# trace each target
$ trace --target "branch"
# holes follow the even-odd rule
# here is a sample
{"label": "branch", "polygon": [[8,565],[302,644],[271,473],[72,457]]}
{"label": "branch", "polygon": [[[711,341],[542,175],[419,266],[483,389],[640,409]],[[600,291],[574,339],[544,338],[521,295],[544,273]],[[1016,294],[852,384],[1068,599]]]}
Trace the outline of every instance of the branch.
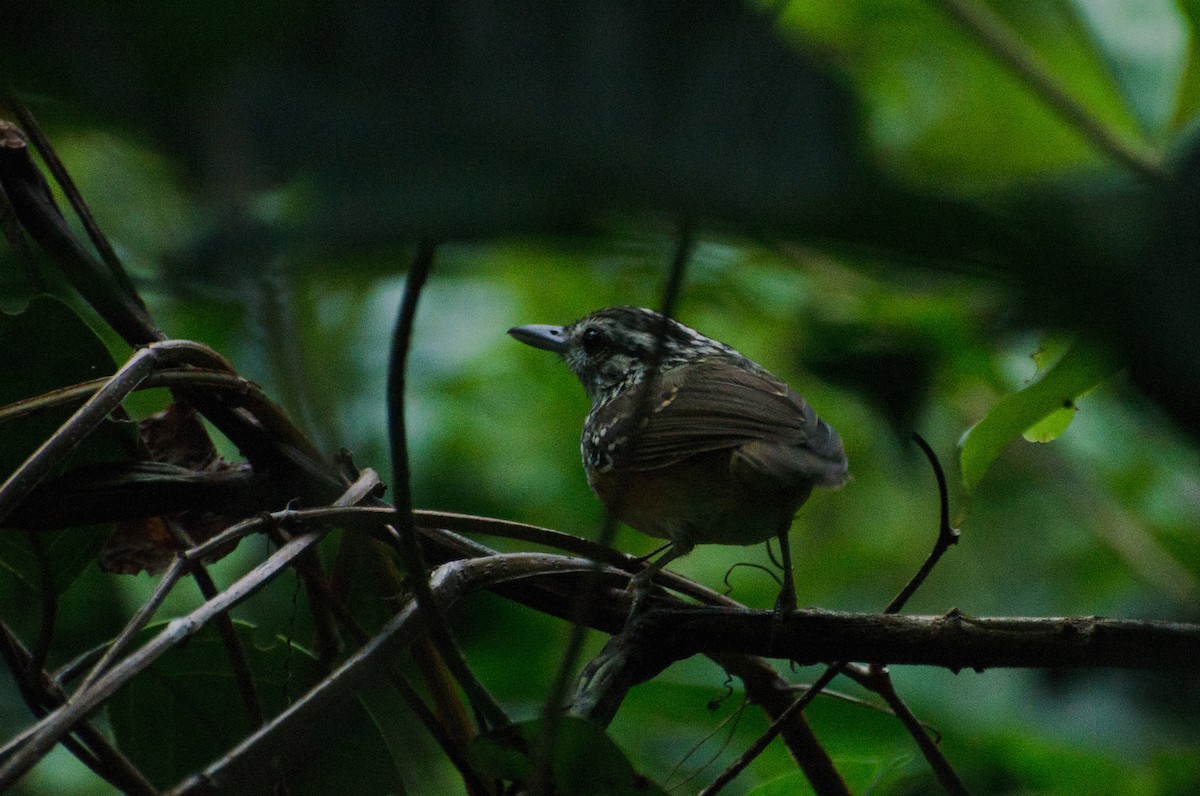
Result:
{"label": "branch", "polygon": [[1200,625],[1162,621],[1114,619],[1095,617],[1059,618],[972,617],[954,610],[943,616],[916,616],[803,610],[792,613],[780,623],[774,648],[769,647],[772,612],[709,607],[655,608],[634,628],[641,670],[655,671],[697,653],[713,654],[736,653],[763,655],[770,650],[803,665],[834,661],[939,666],[957,672],[963,669],[1104,667],[1146,669],[1170,669],[1200,666]]}
{"label": "branch", "polygon": [[387,391],[388,426],[391,457],[398,549],[418,608],[426,613],[429,636],[451,673],[462,688],[487,729],[497,729],[511,723],[502,708],[478,679],[467,662],[431,592],[423,557],[413,520],[405,416],[406,365],[419,296],[433,263],[436,247],[432,242],[422,240],[409,271],[394,330],[390,355]]}

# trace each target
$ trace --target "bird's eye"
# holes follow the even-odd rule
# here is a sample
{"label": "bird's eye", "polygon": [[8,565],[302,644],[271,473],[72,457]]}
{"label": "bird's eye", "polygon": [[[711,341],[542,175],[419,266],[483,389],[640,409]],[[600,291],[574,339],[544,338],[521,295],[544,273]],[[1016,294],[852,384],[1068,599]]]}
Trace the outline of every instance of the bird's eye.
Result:
{"label": "bird's eye", "polygon": [[595,355],[603,349],[607,347],[607,340],[604,334],[597,329],[593,328],[586,329],[581,338],[581,343],[586,354],[591,355]]}

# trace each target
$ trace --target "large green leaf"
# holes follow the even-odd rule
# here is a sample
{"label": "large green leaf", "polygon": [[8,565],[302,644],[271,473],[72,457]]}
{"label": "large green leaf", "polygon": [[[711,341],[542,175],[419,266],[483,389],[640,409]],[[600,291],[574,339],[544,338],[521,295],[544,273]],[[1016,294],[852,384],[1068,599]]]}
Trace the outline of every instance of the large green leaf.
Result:
{"label": "large green leaf", "polygon": [[[172,649],[116,694],[108,704],[108,713],[119,747],[155,785],[166,788],[225,753],[252,731],[236,682],[232,676],[226,648],[211,624],[183,645]],[[311,727],[305,737],[291,739],[287,750],[276,763],[276,770],[263,772],[264,781],[285,783],[288,794],[320,796],[331,793],[402,794],[403,786],[378,727],[364,707],[355,699],[334,706],[319,727]],[[234,625],[244,648],[267,717],[277,714],[290,698],[295,698],[321,678],[312,654],[277,637],[264,641],[249,624],[239,623]],[[142,639],[161,631],[160,626],[143,631]],[[237,785],[221,792],[238,792]]]}
{"label": "large green leaf", "polygon": [[1187,20],[1177,4],[1171,0],[1073,0],[1072,4],[1096,44],[1125,100],[1145,131],[1157,136],[1164,134],[1174,115],[1187,61],[1190,33]]}
{"label": "large green leaf", "polygon": [[[0,406],[81,382],[112,374],[117,368],[106,347],[93,331],[70,307],[53,297],[43,296],[33,298],[21,314],[0,313]],[[94,559],[108,530],[100,526],[39,534],[53,575],[55,589],[61,593]],[[73,409],[63,407],[0,424],[0,479],[7,479],[70,415]],[[66,466],[125,459],[133,449],[134,430],[107,421],[75,449]],[[26,535],[11,529],[0,530],[0,569],[6,570],[36,592],[42,588],[39,562]]]}
{"label": "large green leaf", "polygon": [[1074,344],[1036,381],[1020,391],[1006,397],[962,437],[960,459],[963,484],[970,491],[978,485],[991,465],[1009,443],[1022,436],[1035,441],[1049,441],[1063,431],[1073,415],[1076,400],[1114,372],[1115,368],[1112,358],[1088,345]]}

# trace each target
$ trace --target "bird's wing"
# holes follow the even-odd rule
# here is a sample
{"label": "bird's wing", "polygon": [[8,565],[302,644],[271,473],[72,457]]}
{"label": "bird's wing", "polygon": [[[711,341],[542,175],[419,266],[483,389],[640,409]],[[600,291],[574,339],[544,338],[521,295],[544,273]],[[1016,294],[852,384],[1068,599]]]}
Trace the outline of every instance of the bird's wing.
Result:
{"label": "bird's wing", "polygon": [[767,372],[747,368],[740,363],[717,360],[674,369],[656,379],[645,399],[645,425],[635,433],[632,423],[639,390],[634,388],[620,398],[624,406],[613,406],[613,417],[623,417],[625,422],[609,426],[608,440],[625,437],[624,455],[618,456],[620,465],[640,471],[666,467],[698,454],[725,449],[734,450],[734,472],[751,484],[764,478],[786,490],[803,481],[832,485],[844,481],[846,465],[841,441],[836,434],[795,391]]}

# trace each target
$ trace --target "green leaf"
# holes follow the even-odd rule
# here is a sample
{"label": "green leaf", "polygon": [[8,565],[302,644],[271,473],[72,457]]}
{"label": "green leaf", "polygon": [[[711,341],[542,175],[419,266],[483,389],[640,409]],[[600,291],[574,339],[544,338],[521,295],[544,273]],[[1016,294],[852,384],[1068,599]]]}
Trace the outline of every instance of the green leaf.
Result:
{"label": "green leaf", "polygon": [[[562,796],[666,796],[666,791],[636,772],[626,756],[598,725],[576,717],[564,716],[558,720],[552,764],[554,791]],[[533,719],[477,739],[472,746],[472,755],[482,775],[514,782],[528,783],[532,769],[530,756],[537,747],[541,733],[542,721]]]}
{"label": "green leaf", "polygon": [[[156,786],[166,788],[227,752],[253,730],[231,671],[226,649],[215,627],[208,625],[185,644],[168,651],[108,702],[108,714],[118,745]],[[318,727],[311,727],[304,738],[291,738],[283,755],[272,761],[274,771],[263,771],[264,778],[273,784],[285,783],[287,792],[295,796],[333,793],[378,794],[403,794],[403,786],[381,733],[366,709],[355,699],[333,705]],[[312,654],[278,636],[264,641],[250,624],[234,623],[267,717],[277,714],[286,704],[320,680],[321,673]],[[142,641],[161,631],[161,625],[142,632]]]}
{"label": "green leaf", "polygon": [[[33,298],[23,312],[14,315],[0,312],[0,407],[70,385],[112,374],[117,366],[101,340],[71,308],[57,299],[45,295]],[[96,556],[107,533],[107,527],[94,526],[40,534],[58,593],[64,591]],[[0,480],[6,479],[72,414],[73,408],[60,408],[0,423]],[[106,421],[77,447],[64,467],[93,462],[114,461],[126,459],[134,444],[134,429]],[[0,569],[9,572],[33,591],[41,591],[40,566],[26,536],[9,530],[0,531]]]}
{"label": "green leaf", "polygon": [[1076,343],[1071,346],[1054,365],[1045,371],[1041,378],[1022,390],[1006,397],[984,418],[967,432],[962,441],[960,460],[964,487],[969,491],[977,486],[991,465],[1010,442],[1024,435],[1035,440],[1047,441],[1060,435],[1073,416],[1076,400],[1116,370],[1113,360],[1093,347]]}
{"label": "green leaf", "polygon": [[1025,430],[1022,435],[1028,442],[1045,443],[1052,441],[1062,434],[1067,429],[1074,418],[1076,408],[1073,404],[1053,411],[1032,426]]}
{"label": "green leaf", "polygon": [[1176,3],[1166,0],[1073,0],[1072,4],[1103,57],[1125,101],[1145,131],[1158,137],[1166,132],[1174,114],[1187,63],[1190,34],[1186,18]]}

